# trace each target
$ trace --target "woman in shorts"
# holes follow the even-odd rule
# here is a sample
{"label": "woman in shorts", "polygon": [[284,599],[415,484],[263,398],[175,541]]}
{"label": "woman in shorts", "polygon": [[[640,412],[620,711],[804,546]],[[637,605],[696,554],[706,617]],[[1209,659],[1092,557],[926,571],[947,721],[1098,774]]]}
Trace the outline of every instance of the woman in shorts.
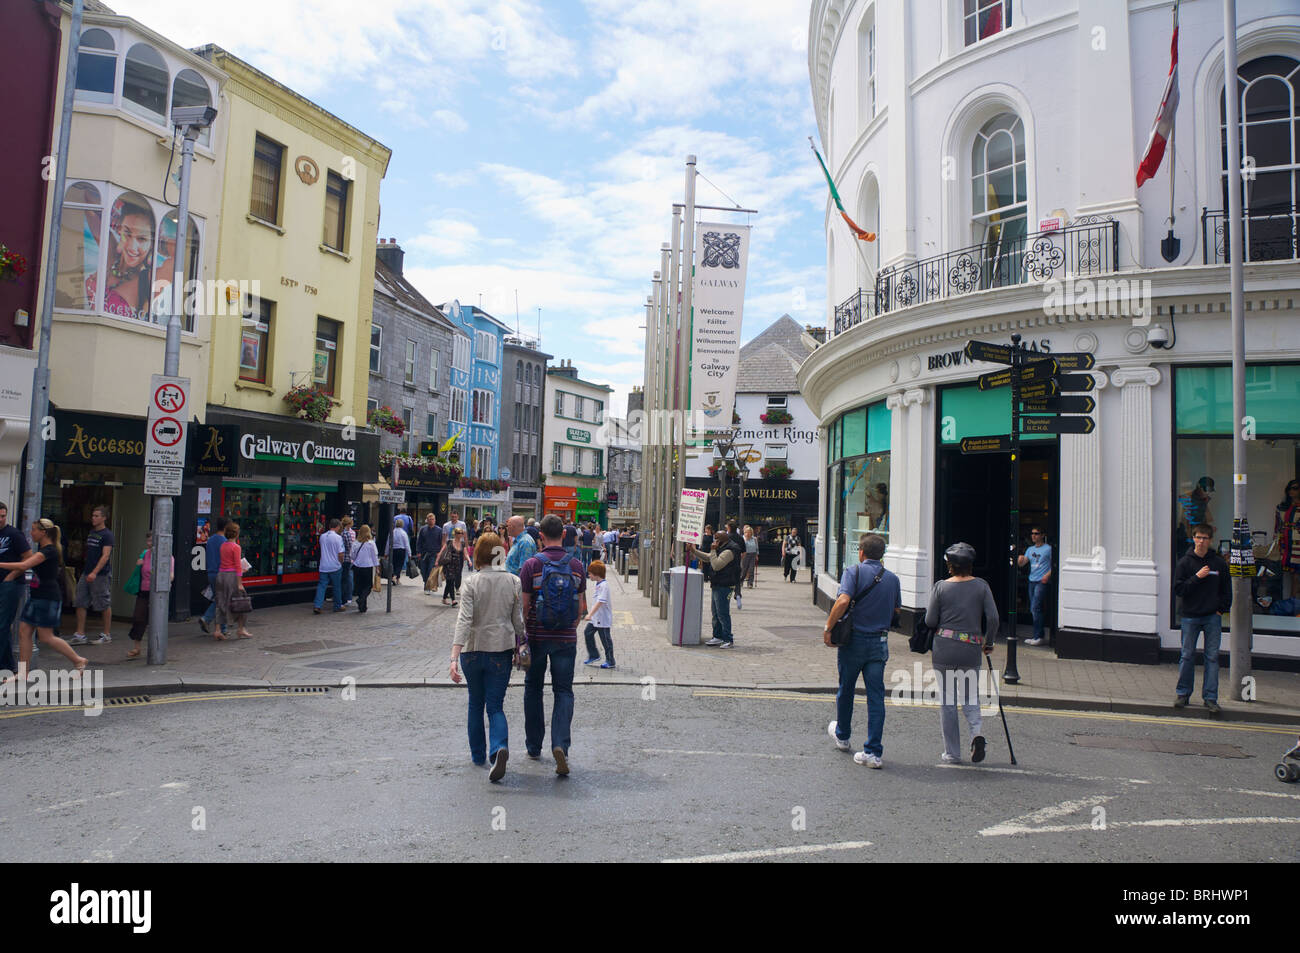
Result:
{"label": "woman in shorts", "polygon": [[60,622],[63,606],[63,596],[60,580],[62,569],[61,532],[51,520],[42,518],[31,526],[31,537],[34,544],[33,552],[22,562],[0,563],[0,571],[32,571],[31,593],[20,617],[19,676],[25,680],[32,652],[34,630],[42,643],[54,649],[70,661],[78,673],[85,670],[89,660],[78,655],[66,641],[54,635],[54,629]]}

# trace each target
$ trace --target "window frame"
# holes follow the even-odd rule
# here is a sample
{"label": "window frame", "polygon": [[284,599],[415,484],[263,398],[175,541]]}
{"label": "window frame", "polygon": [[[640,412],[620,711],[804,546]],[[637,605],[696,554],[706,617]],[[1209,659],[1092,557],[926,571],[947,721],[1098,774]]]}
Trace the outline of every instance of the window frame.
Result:
{"label": "window frame", "polygon": [[[963,49],[968,49],[988,40],[1005,33],[1010,30],[1014,21],[1014,10],[1012,0],[963,0],[960,10],[961,14],[961,36]],[[998,13],[1000,24],[996,30],[980,36],[980,14],[988,11],[991,19],[993,9],[999,9]],[[986,26],[990,20],[985,19]]]}
{"label": "window frame", "polygon": [[[257,131],[255,138],[253,156],[253,165],[250,188],[250,199],[249,214],[256,219],[278,227],[282,216],[284,184],[284,164],[287,148],[282,144]],[[275,165],[273,178],[274,200],[273,216],[269,218],[259,213],[260,209],[256,207],[259,159],[268,163],[270,159],[269,150],[263,152],[261,148],[264,144],[278,152],[278,161]]]}
{"label": "window frame", "polygon": [[[316,333],[314,341],[316,346],[313,353],[312,380],[313,385],[325,385],[320,388],[331,397],[337,397],[340,383],[338,370],[341,364],[341,350],[342,324],[318,313]],[[328,355],[326,381],[320,381],[317,376],[317,365],[319,356],[323,352]],[[332,331],[334,337],[330,338],[327,334],[322,336],[322,331]]]}
{"label": "window frame", "polygon": [[[325,197],[322,244],[338,252],[346,254],[349,223],[348,218],[349,205],[351,198],[351,182],[340,174],[328,169],[325,179]],[[329,234],[331,199],[336,198],[338,206],[334,235]]]}
{"label": "window frame", "polygon": [[370,339],[370,353],[369,374],[382,374],[382,364],[383,326],[372,321]]}
{"label": "window frame", "polygon": [[[241,320],[239,358],[237,368],[238,380],[266,385],[271,374],[271,359],[272,329],[274,325],[275,301],[250,295],[250,308],[258,313],[251,328]],[[252,372],[260,371],[260,377],[244,373],[249,367],[243,363],[244,344],[249,334],[260,335],[258,351],[259,366],[253,367]]]}
{"label": "window frame", "polygon": [[436,345],[430,347],[430,369],[428,385],[429,392],[437,393],[439,389],[440,359],[440,350]]}
{"label": "window frame", "polygon": [[411,387],[415,386],[418,355],[418,342],[407,337],[406,342],[403,377],[403,383]]}
{"label": "window frame", "polygon": [[[97,27],[90,27],[83,31],[77,51],[78,63],[77,86],[75,90],[75,99],[88,102],[94,102],[110,105],[115,105],[120,87],[119,78],[119,69],[120,51],[117,39],[110,31]],[[106,93],[101,90],[93,90],[81,85],[83,78],[90,75],[84,68],[86,62],[83,57],[112,61],[111,89]],[[87,46],[85,40],[91,33],[102,33],[110,43],[109,47],[101,47]]]}

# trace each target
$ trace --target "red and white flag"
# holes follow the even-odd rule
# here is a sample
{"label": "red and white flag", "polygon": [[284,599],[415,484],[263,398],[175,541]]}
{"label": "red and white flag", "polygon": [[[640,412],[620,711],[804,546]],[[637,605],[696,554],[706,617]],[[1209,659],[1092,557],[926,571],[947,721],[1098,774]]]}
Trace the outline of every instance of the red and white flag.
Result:
{"label": "red and white flag", "polygon": [[1178,67],[1178,0],[1175,0],[1173,33],[1171,43],[1171,64],[1159,111],[1154,124],[1137,172],[1136,181],[1138,187],[1154,176],[1162,161],[1167,144],[1173,135],[1175,116],[1179,100]]}

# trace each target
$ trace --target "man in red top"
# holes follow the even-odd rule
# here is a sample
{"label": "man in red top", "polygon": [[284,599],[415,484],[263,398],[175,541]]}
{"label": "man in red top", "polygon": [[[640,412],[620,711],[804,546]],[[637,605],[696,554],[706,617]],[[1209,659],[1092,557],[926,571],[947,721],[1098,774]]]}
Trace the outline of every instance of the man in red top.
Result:
{"label": "man in red top", "polygon": [[520,574],[524,604],[526,638],[532,661],[525,678],[524,706],[526,748],[530,758],[539,758],[546,727],[543,705],[543,688],[548,660],[551,668],[553,703],[551,726],[552,754],[555,759],[557,775],[564,776],[570,772],[567,763],[574,702],[572,686],[576,657],[578,619],[587,613],[585,594],[586,574],[581,561],[568,555],[563,546],[565,526],[554,514],[544,517],[540,526],[542,549],[523,564]]}

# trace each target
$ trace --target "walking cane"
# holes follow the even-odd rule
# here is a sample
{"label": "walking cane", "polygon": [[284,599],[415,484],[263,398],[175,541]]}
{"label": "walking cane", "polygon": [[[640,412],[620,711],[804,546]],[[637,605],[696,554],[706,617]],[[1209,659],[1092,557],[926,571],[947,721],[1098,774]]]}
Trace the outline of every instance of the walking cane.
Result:
{"label": "walking cane", "polygon": [[985,655],[989,670],[992,677],[991,681],[997,695],[999,712],[1002,722],[1010,756],[1010,761],[1012,765],[1016,765],[1017,763],[1009,734],[1005,714],[1001,700],[1000,693],[996,688],[997,678],[992,666],[991,653],[986,653]]}

